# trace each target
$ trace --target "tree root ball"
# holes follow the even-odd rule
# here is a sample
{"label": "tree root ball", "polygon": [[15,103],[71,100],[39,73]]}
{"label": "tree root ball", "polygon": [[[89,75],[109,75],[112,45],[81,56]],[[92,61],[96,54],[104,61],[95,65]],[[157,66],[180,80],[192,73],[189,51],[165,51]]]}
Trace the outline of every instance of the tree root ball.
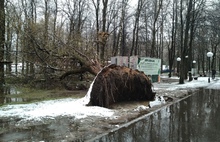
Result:
{"label": "tree root ball", "polygon": [[101,71],[96,77],[93,84],[90,94],[90,101],[87,106],[99,106],[109,108],[109,106],[117,102],[132,101],[153,101],[156,93],[152,91],[152,84],[150,80],[143,72],[126,67],[124,67],[112,64],[102,69]]}

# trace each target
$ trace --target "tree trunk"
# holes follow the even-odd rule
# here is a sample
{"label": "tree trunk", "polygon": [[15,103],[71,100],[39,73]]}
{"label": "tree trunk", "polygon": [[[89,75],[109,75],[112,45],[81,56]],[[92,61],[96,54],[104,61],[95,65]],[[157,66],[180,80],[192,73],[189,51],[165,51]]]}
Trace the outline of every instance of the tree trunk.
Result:
{"label": "tree trunk", "polygon": [[2,94],[4,90],[3,86],[5,82],[4,75],[4,52],[5,36],[5,15],[4,4],[4,0],[0,0],[0,94]]}
{"label": "tree trunk", "polygon": [[[181,17],[181,42],[182,40],[181,45],[181,66],[180,71],[181,69],[180,78],[180,82],[178,83],[182,84],[184,83],[184,79],[187,79],[187,73],[189,68],[188,64],[189,60],[188,57],[189,57],[188,53],[189,51],[188,47],[189,41],[189,34],[191,18],[192,15],[190,14],[192,10],[192,2],[194,1],[190,0],[187,8],[186,20],[185,22],[186,24],[184,25],[186,25],[184,29],[182,16],[183,12],[182,14],[183,6],[182,8],[183,4],[182,5],[183,1],[182,0],[180,1],[181,3],[181,13],[180,11]],[[183,32],[184,32],[186,33],[183,34]],[[188,56],[187,58],[185,57]],[[183,37],[184,34],[184,38]]]}
{"label": "tree trunk", "polygon": [[126,56],[128,51],[126,42],[127,32],[126,30],[127,26],[126,13],[127,15],[126,10],[126,8],[128,4],[126,0],[122,0],[122,6],[120,24],[121,27],[120,32],[121,30],[120,36],[121,34],[120,39],[120,55],[122,56]]}
{"label": "tree trunk", "polygon": [[[102,32],[106,32],[106,20],[107,14],[108,0],[102,0],[103,5],[102,16]],[[106,40],[105,42],[101,44],[100,49],[100,58],[103,62],[105,59],[104,58],[105,52]]]}
{"label": "tree trunk", "polygon": [[99,31],[99,16],[100,4],[100,0],[97,0],[96,2],[93,0],[92,1],[92,2],[95,8],[96,22],[96,42],[97,40],[96,45],[96,51],[98,56],[100,51],[99,45],[100,46],[98,41],[99,37],[98,38],[99,33],[98,35]]}
{"label": "tree trunk", "polygon": [[133,54],[133,49],[134,51],[134,55],[139,55],[138,54],[138,38],[139,34],[138,36],[139,32],[139,23],[140,15],[143,3],[142,4],[142,0],[138,0],[138,5],[136,10],[135,19],[134,27],[133,32],[132,47],[131,46],[130,56],[132,56]]}
{"label": "tree trunk", "polygon": [[156,24],[158,20],[159,15],[163,4],[163,0],[159,0],[159,4],[157,0],[156,0],[155,6],[153,23],[152,36],[151,51],[150,57],[155,57],[156,55],[156,35],[157,31]]}
{"label": "tree trunk", "polygon": [[69,75],[73,74],[77,74],[82,73],[80,74],[87,72],[88,72],[94,75],[97,75],[100,70],[102,69],[102,65],[96,60],[87,60],[89,61],[82,62],[82,64],[81,68],[65,72],[60,78],[60,80],[62,80],[69,76]]}
{"label": "tree trunk", "polygon": [[171,77],[171,73],[173,65],[173,62],[175,61],[174,57],[175,59],[176,47],[176,43],[175,45],[176,41],[176,29],[177,27],[175,21],[177,21],[177,14],[176,9],[175,5],[176,6],[174,2],[173,4],[173,9],[172,24],[172,29],[171,42],[171,46],[172,47],[168,48],[169,62],[169,71],[170,69],[169,77]]}

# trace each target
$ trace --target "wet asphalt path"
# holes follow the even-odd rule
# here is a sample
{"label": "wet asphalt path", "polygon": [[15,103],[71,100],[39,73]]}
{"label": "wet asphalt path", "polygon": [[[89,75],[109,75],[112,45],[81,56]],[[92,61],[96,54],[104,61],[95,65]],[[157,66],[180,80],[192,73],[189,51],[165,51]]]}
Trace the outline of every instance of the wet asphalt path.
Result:
{"label": "wet asphalt path", "polygon": [[144,142],[148,141],[153,142],[219,142],[220,140],[220,90],[204,89],[200,89],[200,91],[185,99],[172,105],[166,106],[152,114],[148,114],[140,120],[129,125],[125,125],[121,128],[116,131],[112,132],[107,135],[100,138],[94,139],[90,141],[114,141],[129,142],[133,141],[140,142]]}

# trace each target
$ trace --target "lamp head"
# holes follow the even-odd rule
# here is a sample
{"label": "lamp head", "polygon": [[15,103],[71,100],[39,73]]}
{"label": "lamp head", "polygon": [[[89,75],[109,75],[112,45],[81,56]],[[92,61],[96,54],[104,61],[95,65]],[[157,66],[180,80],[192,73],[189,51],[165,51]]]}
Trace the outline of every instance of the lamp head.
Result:
{"label": "lamp head", "polygon": [[208,56],[209,58],[213,56],[213,53],[212,52],[208,52],[207,54],[207,58]]}

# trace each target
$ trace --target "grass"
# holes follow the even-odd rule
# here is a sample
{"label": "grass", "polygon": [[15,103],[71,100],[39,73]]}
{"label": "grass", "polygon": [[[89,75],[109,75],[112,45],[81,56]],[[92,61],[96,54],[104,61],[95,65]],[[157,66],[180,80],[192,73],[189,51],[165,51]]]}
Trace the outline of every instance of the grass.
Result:
{"label": "grass", "polygon": [[16,98],[20,98],[25,101],[15,101],[7,102],[7,104],[20,104],[36,102],[46,100],[52,100],[66,98],[81,98],[85,96],[87,92],[88,91],[74,91],[60,90],[56,89],[52,90],[39,90],[26,87],[15,87],[15,90],[20,93],[10,94],[6,95],[5,97],[9,99]]}

